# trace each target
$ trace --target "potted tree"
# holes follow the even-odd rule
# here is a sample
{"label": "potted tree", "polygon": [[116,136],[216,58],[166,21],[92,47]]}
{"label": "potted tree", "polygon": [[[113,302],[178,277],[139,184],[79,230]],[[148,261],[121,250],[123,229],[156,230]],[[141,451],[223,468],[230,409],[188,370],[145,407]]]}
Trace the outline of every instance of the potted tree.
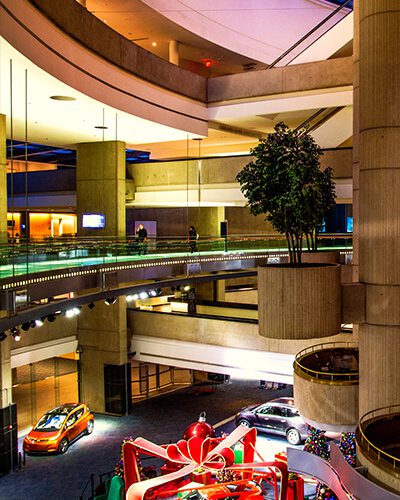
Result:
{"label": "potted tree", "polygon": [[258,145],[250,151],[256,160],[249,163],[238,173],[237,177],[251,213],[255,215],[264,214],[278,232],[285,235],[288,247],[290,264],[300,264],[304,240],[309,250],[317,250],[317,231],[324,219],[335,205],[335,194],[331,168],[321,170],[319,161],[322,151],[306,129],[290,130],[288,126],[281,122],[275,126],[275,132],[268,135],[266,139],[260,139]]}
{"label": "potted tree", "polygon": [[237,177],[252,215],[264,214],[277,231],[285,235],[289,252],[289,264],[260,266],[258,270],[259,314],[259,333],[267,337],[286,339],[318,338],[333,335],[340,331],[340,266],[320,264],[300,264],[304,240],[310,250],[316,248],[316,233],[323,219],[334,206],[335,196],[331,169],[320,170],[319,159],[322,153],[319,147],[305,129],[291,130],[282,122],[275,125],[275,131],[259,141],[258,145],[250,151],[256,158],[240,171]]}

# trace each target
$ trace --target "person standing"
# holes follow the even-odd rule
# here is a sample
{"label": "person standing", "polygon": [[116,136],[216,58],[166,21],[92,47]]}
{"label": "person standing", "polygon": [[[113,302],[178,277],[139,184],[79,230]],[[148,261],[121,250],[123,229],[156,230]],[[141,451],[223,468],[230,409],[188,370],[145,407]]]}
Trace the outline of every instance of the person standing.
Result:
{"label": "person standing", "polygon": [[189,245],[191,253],[197,251],[197,240],[199,236],[194,226],[192,224],[189,228]]}
{"label": "person standing", "polygon": [[141,254],[145,255],[147,252],[147,235],[148,237],[147,231],[142,224],[139,224],[136,230],[136,240],[138,243],[138,254],[141,255]]}

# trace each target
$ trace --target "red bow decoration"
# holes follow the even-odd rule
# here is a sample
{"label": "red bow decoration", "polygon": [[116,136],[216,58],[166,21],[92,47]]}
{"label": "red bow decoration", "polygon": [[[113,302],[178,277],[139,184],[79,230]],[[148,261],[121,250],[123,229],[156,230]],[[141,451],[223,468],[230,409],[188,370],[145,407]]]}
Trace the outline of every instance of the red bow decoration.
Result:
{"label": "red bow decoration", "polygon": [[188,441],[182,439],[175,444],[171,444],[166,447],[166,454],[169,460],[178,464],[183,464],[187,465],[194,464],[198,467],[202,466],[203,467],[215,471],[220,470],[230,465],[234,462],[234,453],[232,449],[228,447],[222,448],[218,447],[211,448],[212,441],[208,437],[204,439],[193,435]]}

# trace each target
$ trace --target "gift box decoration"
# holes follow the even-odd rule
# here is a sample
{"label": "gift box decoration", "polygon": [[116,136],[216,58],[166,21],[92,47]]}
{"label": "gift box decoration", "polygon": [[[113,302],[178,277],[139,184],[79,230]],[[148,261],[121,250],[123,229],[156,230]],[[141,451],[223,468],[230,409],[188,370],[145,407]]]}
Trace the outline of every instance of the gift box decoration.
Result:
{"label": "gift box decoration", "polygon": [[200,483],[206,485],[211,483],[211,471],[207,470],[194,470],[190,475],[191,481],[198,483]]}
{"label": "gift box decoration", "polygon": [[298,476],[294,479],[289,479],[288,482],[287,496],[287,500],[303,500],[304,498],[304,481],[302,477],[297,475],[295,476]]}
{"label": "gift box decoration", "polygon": [[282,462],[286,464],[287,464],[287,453],[283,451],[275,454],[275,460],[278,461]]}
{"label": "gift box decoration", "polygon": [[244,459],[244,452],[243,445],[239,444],[238,444],[233,447],[234,457],[234,463],[237,464],[243,463]]}

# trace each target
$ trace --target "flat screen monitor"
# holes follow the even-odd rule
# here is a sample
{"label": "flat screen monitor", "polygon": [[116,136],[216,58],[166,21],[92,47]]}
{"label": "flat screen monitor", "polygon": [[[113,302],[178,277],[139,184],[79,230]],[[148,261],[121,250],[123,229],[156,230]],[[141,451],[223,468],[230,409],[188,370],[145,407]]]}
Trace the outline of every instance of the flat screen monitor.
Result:
{"label": "flat screen monitor", "polygon": [[89,228],[100,229],[105,227],[105,215],[103,214],[97,214],[91,213],[89,214],[83,214],[82,217],[82,227],[85,228]]}
{"label": "flat screen monitor", "polygon": [[346,224],[346,232],[353,232],[353,217],[347,217]]}

